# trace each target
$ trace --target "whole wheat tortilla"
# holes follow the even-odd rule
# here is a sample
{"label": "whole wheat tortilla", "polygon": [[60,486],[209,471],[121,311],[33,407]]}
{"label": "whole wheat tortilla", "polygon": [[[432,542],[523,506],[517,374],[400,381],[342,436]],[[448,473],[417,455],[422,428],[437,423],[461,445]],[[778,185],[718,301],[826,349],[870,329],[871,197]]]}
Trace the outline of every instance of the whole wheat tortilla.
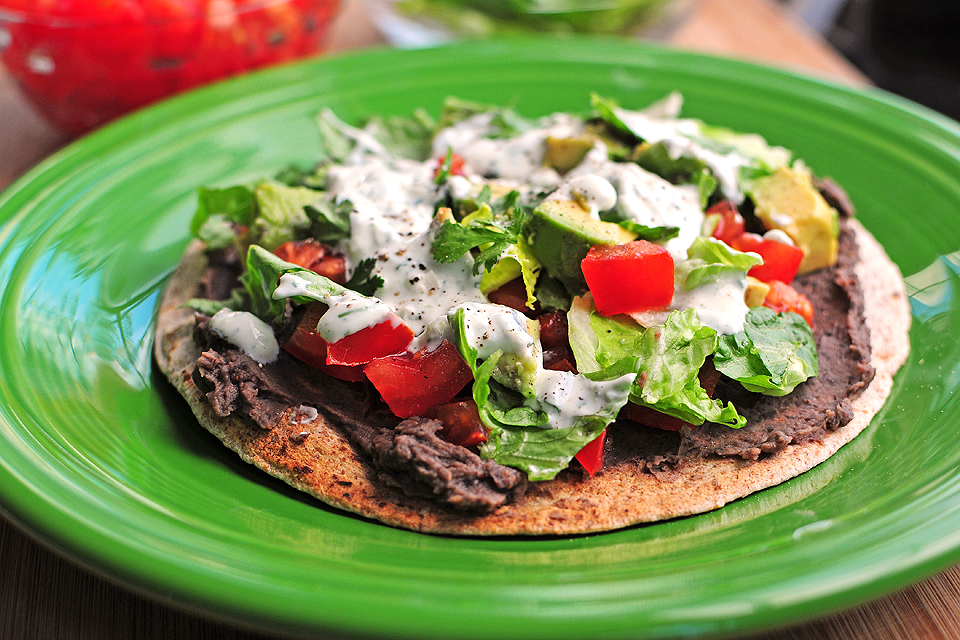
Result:
{"label": "whole wheat tortilla", "polygon": [[397,526],[424,532],[472,535],[573,534],[611,530],[631,525],[705,512],[803,473],[831,456],[866,427],[891,393],[893,377],[907,356],[910,312],[900,272],[871,235],[852,219],[860,254],[856,270],[864,295],[865,318],[871,332],[872,364],[877,371],[873,381],[853,403],[853,419],[818,442],[790,445],[773,455],[752,462],[738,458],[708,458],[685,463],[676,470],[652,475],[635,462],[621,462],[604,468],[592,478],[581,479],[570,473],[548,482],[532,483],[525,495],[485,516],[457,513],[429,500],[411,497],[377,480],[377,473],[337,428],[318,416],[312,419],[292,407],[275,430],[264,430],[241,415],[217,416],[191,378],[200,350],[193,338],[194,313],[180,305],[199,294],[199,283],[207,262],[200,245],[193,245],[170,280],[159,310],[154,354],[161,369],[187,401],[201,424],[248,462],[335,507]]}

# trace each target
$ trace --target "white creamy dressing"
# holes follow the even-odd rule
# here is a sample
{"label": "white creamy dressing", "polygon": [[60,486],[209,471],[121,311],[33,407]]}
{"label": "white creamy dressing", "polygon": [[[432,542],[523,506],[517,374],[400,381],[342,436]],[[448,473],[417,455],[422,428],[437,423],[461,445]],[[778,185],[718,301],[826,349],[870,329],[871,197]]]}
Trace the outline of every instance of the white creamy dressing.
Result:
{"label": "white creamy dressing", "polygon": [[691,157],[703,161],[711,170],[719,182],[721,190],[729,198],[738,202],[742,201],[743,195],[739,185],[740,168],[750,166],[750,159],[735,149],[722,153],[709,148],[697,140],[703,138],[700,123],[696,119],[666,118],[648,113],[615,108],[614,113],[634,134],[651,144],[662,142],[672,158]]}
{"label": "white creamy dressing", "polygon": [[701,233],[705,216],[700,206],[699,189],[693,185],[675,185],[657,175],[631,163],[618,163],[607,161],[606,166],[596,168],[597,173],[606,176],[618,191],[617,211],[625,218],[649,227],[671,226],[679,228],[679,234],[663,243],[676,262],[685,259],[689,248]]}
{"label": "white creamy dressing", "polygon": [[542,366],[542,355],[538,340],[529,333],[526,316],[513,308],[491,303],[468,303],[458,306],[456,310],[463,310],[463,339],[472,349],[477,350],[478,360],[485,360],[497,351],[517,355],[524,359],[528,359]]}
{"label": "white creamy dressing", "polygon": [[326,342],[335,342],[364,328],[371,327],[389,321],[396,327],[401,320],[386,303],[378,298],[367,297],[347,289],[341,294],[331,294],[319,292],[309,287],[309,281],[293,273],[286,273],[281,276],[278,286],[273,295],[274,299],[304,296],[327,304],[329,308],[318,321],[317,331]]}
{"label": "white creamy dressing", "polygon": [[599,212],[613,209],[617,205],[618,195],[616,188],[606,179],[594,174],[581,174],[573,177],[566,183],[566,187],[570,192],[571,197],[577,201],[580,205],[590,212],[592,217],[599,219]]}
{"label": "white creamy dressing", "polygon": [[696,309],[701,324],[711,328],[721,334],[734,334],[743,330],[747,313],[749,309],[745,302],[745,296],[747,285],[745,274],[732,273],[719,276],[715,281],[703,283],[693,289],[687,290],[678,285],[675,289],[673,301],[668,309],[630,313],[629,315],[640,325],[647,327],[664,324],[671,311],[692,308]]}
{"label": "white creamy dressing", "polygon": [[210,327],[221,335],[228,341],[249,355],[252,359],[261,364],[265,364],[276,361],[279,355],[279,346],[271,326],[260,319],[252,313],[225,309],[221,309],[211,318]]}
{"label": "white creamy dressing", "polygon": [[565,371],[540,370],[536,380],[536,397],[527,400],[526,405],[547,414],[550,428],[560,429],[574,426],[579,418],[609,412],[612,407],[621,407],[626,403],[636,374],[628,374],[609,381],[594,381],[584,376]]}

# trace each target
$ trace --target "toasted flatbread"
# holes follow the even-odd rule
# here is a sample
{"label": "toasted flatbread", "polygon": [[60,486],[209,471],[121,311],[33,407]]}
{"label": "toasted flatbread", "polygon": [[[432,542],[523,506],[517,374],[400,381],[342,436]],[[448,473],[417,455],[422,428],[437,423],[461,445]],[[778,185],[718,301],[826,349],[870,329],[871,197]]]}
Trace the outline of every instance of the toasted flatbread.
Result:
{"label": "toasted flatbread", "polygon": [[154,355],[161,369],[187,401],[201,424],[249,463],[332,506],[395,526],[426,532],[469,535],[574,534],[611,530],[632,525],[701,513],[795,477],[829,458],[868,425],[891,393],[894,375],[908,355],[910,311],[900,272],[871,235],[855,221],[851,220],[860,255],[856,270],[863,291],[865,321],[870,329],[871,363],[877,372],[867,388],[852,401],[853,419],[818,441],[790,445],[775,453],[752,461],[736,457],[699,457],[666,471],[651,473],[638,462],[618,458],[590,479],[584,474],[568,473],[546,482],[532,483],[530,489],[521,497],[484,516],[458,512],[430,500],[411,496],[381,481],[376,470],[336,425],[322,417],[290,409],[277,428],[265,430],[237,412],[225,418],[216,414],[192,376],[201,350],[194,338],[195,314],[180,305],[199,294],[199,282],[208,262],[200,244],[193,244],[169,281],[159,311]]}

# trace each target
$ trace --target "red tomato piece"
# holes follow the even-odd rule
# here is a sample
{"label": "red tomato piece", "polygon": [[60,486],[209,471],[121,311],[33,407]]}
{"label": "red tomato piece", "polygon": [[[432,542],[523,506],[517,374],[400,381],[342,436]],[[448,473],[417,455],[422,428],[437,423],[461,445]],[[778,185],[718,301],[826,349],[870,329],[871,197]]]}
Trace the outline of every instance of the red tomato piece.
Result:
{"label": "red tomato piece", "polygon": [[340,284],[344,284],[346,280],[346,264],[344,255],[333,253],[330,247],[314,240],[286,241],[272,252],[283,260],[310,270]]}
{"label": "red tomato piece", "polygon": [[283,346],[284,350],[294,357],[308,365],[318,369],[331,376],[343,380],[354,382],[365,380],[362,366],[344,366],[327,364],[327,343],[317,331],[317,324],[320,318],[326,310],[326,306],[321,303],[313,303],[309,307],[294,332]]}
{"label": "red tomato piece", "polygon": [[674,292],[674,263],[672,257],[665,248],[645,240],[638,240],[619,245],[600,245],[592,247],[580,264],[589,289],[593,295],[597,310],[604,316],[663,308],[671,303]]}
{"label": "red tomato piece", "polygon": [[455,347],[445,340],[438,348],[432,351],[422,350],[412,354],[408,353],[372,359],[364,368],[364,372],[394,414],[401,418],[422,414],[433,407],[450,402],[472,378],[472,372]]}
{"label": "red tomato piece", "polygon": [[780,281],[788,284],[793,281],[804,255],[802,249],[793,245],[751,233],[744,233],[733,241],[730,246],[739,251],[758,253],[763,258],[764,263],[752,267],[747,274],[764,282]]}
{"label": "red tomato piece", "polygon": [[469,447],[474,447],[486,442],[488,435],[487,429],[480,419],[476,403],[471,399],[467,399],[440,404],[432,408],[425,413],[426,417],[438,419],[445,425],[439,433],[446,440],[454,444]]}
{"label": "red tomato piece", "polygon": [[314,240],[302,240],[285,242],[272,251],[276,256],[283,260],[304,268],[310,269],[313,264],[328,254],[329,250],[327,246]]}
{"label": "red tomato piece", "polygon": [[731,246],[734,240],[744,233],[745,229],[745,223],[743,218],[737,209],[735,204],[728,200],[723,200],[710,207],[705,213],[709,216],[712,215],[717,215],[717,223],[711,236]]}
{"label": "red tomato piece", "polygon": [[[455,153],[453,153],[450,159],[449,175],[465,175],[463,170],[465,163],[465,159],[461,156]],[[446,157],[440,157],[437,162],[437,166],[434,171],[434,178],[437,178],[440,174],[446,161]]]}
{"label": "red tomato piece", "polygon": [[606,430],[603,430],[597,438],[586,444],[574,457],[588,473],[591,477],[601,469],[603,465],[603,452],[606,435]]}
{"label": "red tomato piece", "polygon": [[791,311],[797,313],[803,317],[812,328],[814,312],[812,302],[789,285],[779,281],[769,282],[770,288],[762,305],[779,313]]}
{"label": "red tomato piece", "polygon": [[314,262],[310,269],[316,273],[329,279],[341,285],[346,283],[346,266],[345,257],[340,254],[329,254]]}
{"label": "red tomato piece", "polygon": [[391,317],[376,325],[364,328],[327,345],[327,364],[336,365],[363,365],[374,359],[404,353],[407,349],[414,336],[412,329],[396,315],[391,313]]}

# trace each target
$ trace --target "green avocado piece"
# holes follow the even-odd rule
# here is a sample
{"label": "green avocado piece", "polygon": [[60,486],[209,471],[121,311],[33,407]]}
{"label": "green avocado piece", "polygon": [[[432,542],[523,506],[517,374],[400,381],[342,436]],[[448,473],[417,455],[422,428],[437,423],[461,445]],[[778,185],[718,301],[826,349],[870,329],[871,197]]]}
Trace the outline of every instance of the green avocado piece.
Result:
{"label": "green avocado piece", "polygon": [[546,142],[546,148],[543,162],[544,166],[552,167],[560,173],[564,174],[576,167],[593,147],[595,140],[595,136],[581,136],[569,138],[563,138],[547,137]]}
{"label": "green avocado piece", "polygon": [[767,229],[781,229],[805,252],[798,273],[803,274],[831,265],[836,261],[838,249],[838,230],[837,213],[814,187],[809,173],[782,167],[771,175],[757,179],[748,195],[754,200],[756,216],[762,220]]}
{"label": "green avocado piece", "polygon": [[581,262],[593,246],[622,244],[636,239],[638,235],[615,223],[605,222],[595,218],[575,201],[561,200],[545,200],[535,209],[524,225],[522,233],[533,254],[550,275],[559,280],[571,294],[576,295],[586,290],[586,284],[581,268]]}

